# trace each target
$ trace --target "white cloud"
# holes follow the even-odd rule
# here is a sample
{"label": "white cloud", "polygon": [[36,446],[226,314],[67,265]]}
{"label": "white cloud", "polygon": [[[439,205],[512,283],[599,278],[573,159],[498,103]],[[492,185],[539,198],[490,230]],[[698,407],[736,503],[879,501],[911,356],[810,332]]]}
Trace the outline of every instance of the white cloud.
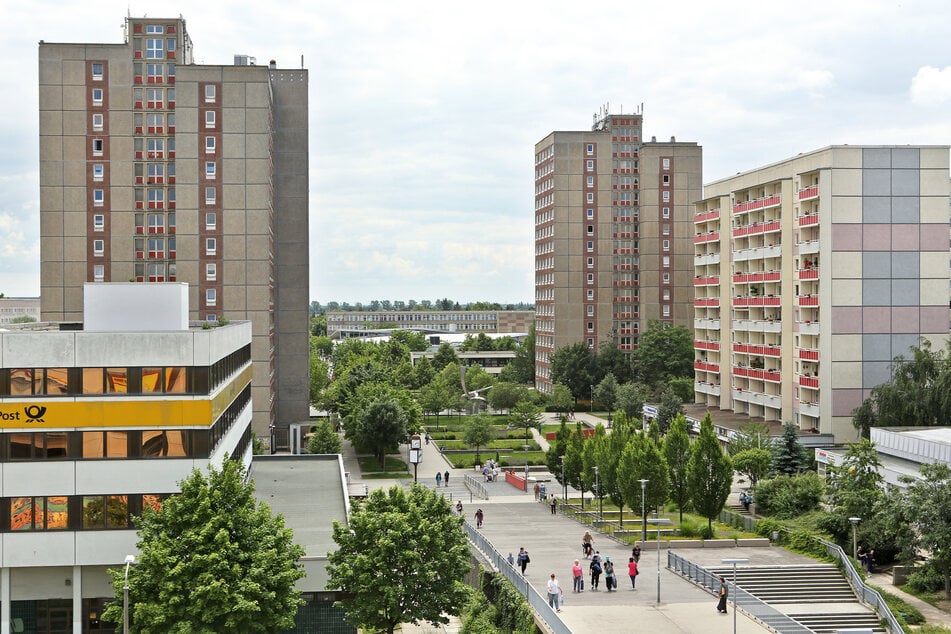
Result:
{"label": "white cloud", "polygon": [[910,91],[912,101],[918,105],[929,106],[935,106],[951,100],[951,65],[941,69],[930,66],[922,66],[912,79]]}

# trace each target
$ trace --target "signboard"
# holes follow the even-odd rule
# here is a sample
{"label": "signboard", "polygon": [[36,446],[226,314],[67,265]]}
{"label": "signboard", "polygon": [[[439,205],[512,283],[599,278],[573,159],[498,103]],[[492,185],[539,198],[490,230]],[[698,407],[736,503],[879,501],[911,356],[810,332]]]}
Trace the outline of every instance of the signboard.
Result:
{"label": "signboard", "polygon": [[418,449],[410,449],[409,456],[409,460],[411,464],[418,464],[422,462],[422,450]]}

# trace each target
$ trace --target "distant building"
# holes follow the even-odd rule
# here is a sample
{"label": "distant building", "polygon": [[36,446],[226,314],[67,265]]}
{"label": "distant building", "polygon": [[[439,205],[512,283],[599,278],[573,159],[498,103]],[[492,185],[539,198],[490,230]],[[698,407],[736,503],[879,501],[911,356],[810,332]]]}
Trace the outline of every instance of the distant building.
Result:
{"label": "distant building", "polygon": [[274,63],[258,66],[247,56],[235,56],[234,65],[200,65],[194,63],[192,43],[183,18],[127,17],[122,43],[39,43],[39,101],[41,289],[43,321],[81,321],[83,313],[83,285],[88,282],[189,282],[189,317],[194,320],[248,320],[253,324],[254,394],[254,428],[258,435],[267,435],[272,424],[280,430],[293,421],[306,421],[309,414],[308,73],[305,69],[278,69]]}
{"label": "distant building", "polygon": [[0,326],[7,324],[15,323],[15,320],[26,317],[30,318],[34,321],[40,321],[41,316],[40,303],[40,298],[19,298],[12,297],[8,298],[0,298]]}
{"label": "distant building", "polygon": [[394,310],[390,311],[330,311],[326,312],[328,336],[332,338],[345,338],[355,336],[370,336],[386,329],[418,330],[429,333],[466,333],[475,335],[479,333],[525,333],[529,331],[534,321],[535,311],[527,310],[451,310],[447,311],[427,310]]}
{"label": "distant building", "polygon": [[948,336],[948,302],[949,146],[831,146],[707,184],[694,214],[694,258],[695,394],[698,403],[770,421],[791,421],[801,430],[833,434],[838,443],[857,437],[850,415],[874,387],[890,379],[891,361],[925,339],[941,350]]}
{"label": "distant building", "polygon": [[556,349],[581,342],[596,350],[607,342],[628,353],[636,349],[640,329],[651,320],[690,327],[693,317],[693,203],[701,196],[702,148],[694,142],[643,140],[642,114],[603,113],[589,131],[553,131],[535,145],[535,231],[536,385],[541,392],[551,391],[550,358]]}

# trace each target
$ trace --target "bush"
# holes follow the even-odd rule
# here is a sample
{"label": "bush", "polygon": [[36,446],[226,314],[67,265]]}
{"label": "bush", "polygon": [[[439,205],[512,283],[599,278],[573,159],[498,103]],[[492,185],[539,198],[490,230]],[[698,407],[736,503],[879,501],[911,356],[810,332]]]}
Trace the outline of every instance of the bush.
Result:
{"label": "bush", "polygon": [[699,522],[686,519],[680,522],[679,531],[680,536],[693,538],[694,537],[699,537],[701,533],[701,529],[706,527]]}
{"label": "bush", "polygon": [[925,622],[925,618],[919,610],[899,597],[881,589],[882,588],[875,587],[894,615],[901,621],[910,625],[920,625]]}
{"label": "bush", "polygon": [[907,585],[912,592],[916,594],[922,594],[943,591],[944,587],[944,580],[941,572],[934,564],[932,560],[916,567],[908,576]]}
{"label": "bush", "polygon": [[767,518],[758,521],[756,525],[756,531],[760,536],[771,538],[774,531],[778,531],[782,533],[783,526],[779,521]]}
{"label": "bush", "polygon": [[803,530],[798,530],[791,533],[788,542],[788,547],[803,554],[822,560],[829,560],[829,556],[824,545],[818,541],[811,532]]}
{"label": "bush", "polygon": [[713,539],[715,536],[715,532],[710,526],[706,525],[702,525],[702,526],[699,532],[700,539]]}
{"label": "bush", "polygon": [[757,509],[763,513],[778,518],[792,518],[802,514],[819,508],[823,493],[823,484],[816,473],[811,472],[793,476],[781,476],[760,482],[756,489],[756,499]]}

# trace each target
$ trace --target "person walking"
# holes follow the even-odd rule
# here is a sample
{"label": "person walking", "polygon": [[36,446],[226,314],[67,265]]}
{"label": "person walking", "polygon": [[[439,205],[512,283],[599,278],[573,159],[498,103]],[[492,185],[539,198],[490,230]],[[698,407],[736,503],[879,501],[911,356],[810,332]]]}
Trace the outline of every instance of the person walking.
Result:
{"label": "person walking", "polygon": [[525,550],[524,547],[521,547],[517,556],[517,562],[523,576],[524,576],[527,565],[530,563],[530,559],[528,551]]}
{"label": "person walking", "polygon": [[728,593],[727,584],[725,578],[721,576],[720,579],[719,600],[717,606],[718,613],[727,614],[727,606],[726,608]]}
{"label": "person walking", "polygon": [[461,516],[463,513],[463,505],[461,500],[458,500],[455,509],[456,507],[456,512]]}
{"label": "person walking", "polygon": [[538,501],[540,496],[540,483],[536,482],[533,488],[534,496],[535,500]]}
{"label": "person walking", "polygon": [[639,559],[641,555],[641,548],[639,544],[635,544],[632,550],[632,556],[635,562],[639,564]]}
{"label": "person walking", "polygon": [[586,530],[583,536],[582,541],[582,545],[583,555],[585,559],[589,559],[591,557],[593,550],[593,538],[590,531]]}
{"label": "person walking", "polygon": [[616,581],[614,565],[609,556],[605,556],[603,564],[603,568],[605,576],[607,591],[610,592],[616,587]]}
{"label": "person walking", "polygon": [[449,485],[450,472],[447,469],[444,474],[444,483],[447,488]]}
{"label": "person walking", "polygon": [[552,515],[557,515],[557,498],[555,494],[551,494],[550,501],[550,507]]}
{"label": "person walking", "polygon": [[551,573],[547,586],[548,598],[549,605],[558,612],[561,612],[559,601],[563,592],[559,586],[555,573]]}
{"label": "person walking", "polygon": [[475,513],[474,516],[476,520],[477,529],[481,529],[483,523],[484,517],[483,509],[479,508]]}
{"label": "person walking", "polygon": [[580,564],[579,560],[575,559],[572,567],[573,583],[573,592],[578,593],[583,591],[583,570]]}
{"label": "person walking", "polygon": [[436,485],[437,489],[441,485],[442,477],[441,473],[437,472],[435,476]]}
{"label": "person walking", "polygon": [[506,559],[509,564],[514,567],[515,565],[515,558],[514,556],[510,551]]}
{"label": "person walking", "polygon": [[638,574],[638,564],[633,557],[629,557],[628,570],[629,575],[632,585],[632,590],[636,590],[636,577]]}
{"label": "person walking", "polygon": [[592,557],[589,569],[591,576],[591,583],[592,591],[598,591],[600,576],[602,572],[602,568],[600,558],[599,551],[596,551]]}

